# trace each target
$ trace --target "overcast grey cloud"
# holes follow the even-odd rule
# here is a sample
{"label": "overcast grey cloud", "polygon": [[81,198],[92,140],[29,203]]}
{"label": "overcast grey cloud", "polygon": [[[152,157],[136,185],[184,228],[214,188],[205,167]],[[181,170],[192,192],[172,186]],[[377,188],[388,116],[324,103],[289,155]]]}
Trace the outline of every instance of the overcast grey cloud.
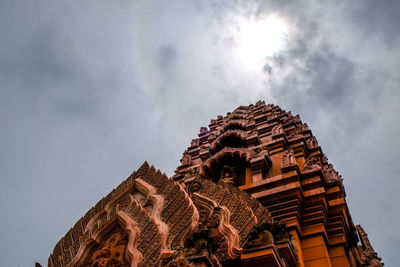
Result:
{"label": "overcast grey cloud", "polygon": [[[400,1],[267,1],[170,1],[90,0],[77,2],[36,0],[32,1],[9,0],[0,2],[0,164],[0,206],[3,212],[0,228],[2,266],[32,266],[36,260],[44,265],[55,244],[86,211],[146,160],[171,176],[184,150],[196,135],[200,126],[206,126],[211,118],[261,99],[301,115],[302,121],[307,122],[331,162],[343,176],[350,210],[354,221],[364,226],[375,248],[388,266],[400,265],[396,252],[400,241],[397,223],[400,213],[397,196],[400,191],[399,174],[400,98]],[[243,38],[248,32],[246,23],[263,21],[271,17],[285,25],[285,31],[274,48],[269,46],[274,40],[253,51],[243,48]],[[269,30],[280,28],[278,23]]]}

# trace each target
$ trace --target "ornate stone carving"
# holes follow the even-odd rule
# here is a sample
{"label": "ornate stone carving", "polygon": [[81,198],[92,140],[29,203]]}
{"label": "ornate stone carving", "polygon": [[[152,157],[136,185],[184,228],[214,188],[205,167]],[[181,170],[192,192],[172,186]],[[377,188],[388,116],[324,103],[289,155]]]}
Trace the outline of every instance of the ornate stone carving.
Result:
{"label": "ornate stone carving", "polygon": [[284,133],[283,128],[281,124],[279,124],[275,126],[271,129],[273,130],[271,131],[273,136],[282,134]]}
{"label": "ornate stone carving", "polygon": [[242,146],[246,143],[247,132],[242,130],[228,130],[219,135],[213,140],[211,145],[209,149],[213,151],[213,153],[219,151],[217,150],[227,146],[225,141],[229,138],[235,138],[237,141],[238,147]]}
{"label": "ornate stone carving", "polygon": [[186,153],[184,153],[182,158],[181,160],[182,166],[187,166],[191,164],[191,158],[190,154]]}
{"label": "ornate stone carving", "polygon": [[107,239],[98,249],[92,252],[92,255],[85,264],[85,266],[100,267],[126,267],[130,266],[127,260],[126,255],[127,243],[128,241],[124,234],[120,232],[115,232],[109,237]]}
{"label": "ornate stone carving", "polygon": [[258,100],[255,105],[256,107],[265,106],[265,101]]}
{"label": "ornate stone carving", "polygon": [[305,131],[309,130],[309,128],[307,124],[308,123],[302,123],[304,124],[300,124],[299,128],[301,131]]}
{"label": "ornate stone carving", "polygon": [[279,243],[285,242],[289,242],[291,238],[291,234],[287,230],[285,224],[280,222],[275,222],[271,224],[270,222],[266,222],[253,228],[245,245],[244,248],[247,249],[259,247],[273,246]]}
{"label": "ornate stone carving", "polygon": [[304,164],[304,170],[311,170],[320,169],[322,165],[320,157],[316,155],[314,155],[307,158]]}
{"label": "ornate stone carving", "polygon": [[297,124],[301,123],[300,117],[298,114],[293,117],[293,121],[296,125]]}
{"label": "ornate stone carving", "polygon": [[281,168],[283,168],[291,166],[296,165],[296,160],[295,155],[293,149],[288,149],[290,150],[285,150],[282,155],[281,166]]}
{"label": "ornate stone carving", "polygon": [[200,130],[200,134],[206,134],[208,132],[208,128],[206,127],[201,127]]}
{"label": "ornate stone carving", "polygon": [[272,224],[271,231],[273,233],[275,240],[276,243],[285,242],[290,241],[291,237],[292,237],[290,233],[288,232],[286,228],[286,224],[278,221],[277,221]]}
{"label": "ornate stone carving", "polygon": [[210,144],[206,143],[207,144],[204,144],[200,147],[199,156],[202,160],[204,160],[210,157],[211,156],[210,149]]}
{"label": "ornate stone carving", "polygon": [[215,139],[216,135],[214,133],[210,133],[207,139],[209,141],[213,141],[211,140]]}
{"label": "ornate stone carving", "polygon": [[356,228],[359,236],[361,240],[361,247],[358,247],[359,252],[360,252],[358,256],[358,262],[359,262],[361,266],[376,267],[380,267],[384,265],[381,261],[382,260],[381,258],[377,256],[377,254],[370,243],[370,242],[366,233],[362,227],[360,226],[362,225],[357,225]]}
{"label": "ornate stone carving", "polygon": [[321,158],[322,164],[328,164],[328,159],[324,153]]}
{"label": "ornate stone carving", "polygon": [[295,129],[290,131],[287,135],[288,138],[291,139],[295,138],[300,137],[302,136],[301,131],[297,128]]}
{"label": "ornate stone carving", "polygon": [[307,145],[309,149],[313,149],[318,147],[318,143],[315,136],[313,136],[307,140],[306,141]]}
{"label": "ornate stone carving", "polygon": [[269,225],[263,224],[265,225],[256,226],[250,234],[248,239],[244,247],[246,249],[254,248],[257,247],[273,246],[275,243],[273,235],[270,230],[270,225]]}
{"label": "ornate stone carving", "polygon": [[247,121],[243,119],[233,119],[231,120],[230,120],[226,123],[223,126],[223,131],[232,130],[246,130]]}
{"label": "ornate stone carving", "polygon": [[199,139],[197,137],[196,139],[192,139],[191,144],[192,147],[198,147],[200,143]]}
{"label": "ornate stone carving", "polygon": [[[194,233],[192,237],[188,239],[186,255],[206,255],[210,257],[214,254],[220,259],[231,259],[237,257],[239,254],[240,249],[239,244],[239,237],[237,231],[230,223],[230,213],[226,207],[221,207],[215,202],[209,198],[195,192],[192,196],[193,201],[199,213],[200,218],[199,223],[199,230]],[[211,253],[211,248],[214,251]]]}
{"label": "ornate stone carving", "polygon": [[323,167],[325,175],[326,178],[328,183],[331,182],[337,181],[341,181],[341,177],[333,168],[332,164],[328,164]]}
{"label": "ornate stone carving", "polygon": [[191,237],[188,238],[185,244],[185,248],[184,253],[185,257],[197,255],[196,256],[204,255],[202,256],[209,256],[211,257],[214,253],[215,252],[214,241],[212,237],[211,238],[210,233],[209,231],[205,229],[194,233]]}
{"label": "ornate stone carving", "polygon": [[235,171],[229,166],[224,166],[224,167],[221,173],[221,181],[227,184],[229,184],[233,186],[235,185],[235,180],[237,180],[237,176]]}
{"label": "ornate stone carving", "polygon": [[256,157],[268,155],[268,151],[262,146],[258,146],[254,147],[251,151],[251,158],[255,158]]}
{"label": "ornate stone carving", "polygon": [[[335,253],[340,251],[344,261],[347,256],[351,266],[382,266],[380,259],[370,245],[365,233],[362,229],[357,228],[363,246],[356,246],[357,237],[344,200],[344,190],[340,176],[327,161],[307,125],[301,123],[300,118],[275,106],[260,102],[255,106],[241,107],[226,116],[211,121],[210,128],[202,127],[199,134],[182,156],[181,164],[172,180],[146,163],[92,208],[57,244],[49,260],[49,266],[167,266],[171,267],[248,265],[295,266],[303,259],[296,259],[296,251],[300,252],[302,240],[315,237],[307,228],[318,223],[325,238],[334,240]],[[273,209],[276,216],[289,223],[297,238],[293,242],[284,224],[274,221],[271,215],[259,200]],[[305,160],[303,170],[298,172],[296,155],[301,165],[303,157],[310,156]],[[324,175],[326,183],[321,183],[316,175]],[[291,137],[276,140],[287,134]],[[281,174],[278,165],[281,158]],[[248,183],[249,174],[253,183]]]}
{"label": "ornate stone carving", "polygon": [[179,255],[169,262],[165,267],[192,267],[192,266],[187,260],[184,255],[180,254]]}

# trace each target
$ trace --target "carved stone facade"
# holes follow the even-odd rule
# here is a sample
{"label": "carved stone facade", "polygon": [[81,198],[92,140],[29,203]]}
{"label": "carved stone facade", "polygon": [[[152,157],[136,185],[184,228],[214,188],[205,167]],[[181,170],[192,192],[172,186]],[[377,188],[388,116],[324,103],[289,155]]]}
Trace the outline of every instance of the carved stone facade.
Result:
{"label": "carved stone facade", "polygon": [[231,113],[213,119],[208,127],[201,127],[198,137],[193,140],[182,156],[181,163],[172,179],[145,163],[108,195],[102,199],[78,221],[56,245],[49,259],[48,266],[157,266],[182,267],[217,266],[383,266],[360,225],[355,227],[349,214],[341,177],[329,162],[307,124],[303,124],[298,115],[294,116],[276,106],[259,101],[255,105],[241,106]]}

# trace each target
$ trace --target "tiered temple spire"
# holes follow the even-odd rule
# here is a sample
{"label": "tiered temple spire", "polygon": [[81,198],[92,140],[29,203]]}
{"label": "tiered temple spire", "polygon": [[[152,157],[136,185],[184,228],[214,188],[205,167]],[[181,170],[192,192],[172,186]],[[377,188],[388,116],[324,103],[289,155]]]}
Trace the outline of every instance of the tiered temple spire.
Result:
{"label": "tiered temple spire", "polygon": [[255,105],[241,106],[231,113],[212,120],[208,127],[201,127],[198,135],[184,152],[179,166],[171,179],[146,163],[109,194],[97,203],[57,244],[49,260],[49,266],[254,266],[383,266],[361,226],[354,227],[346,202],[342,178],[329,162],[307,124],[301,122],[300,118],[276,106],[259,101]]}

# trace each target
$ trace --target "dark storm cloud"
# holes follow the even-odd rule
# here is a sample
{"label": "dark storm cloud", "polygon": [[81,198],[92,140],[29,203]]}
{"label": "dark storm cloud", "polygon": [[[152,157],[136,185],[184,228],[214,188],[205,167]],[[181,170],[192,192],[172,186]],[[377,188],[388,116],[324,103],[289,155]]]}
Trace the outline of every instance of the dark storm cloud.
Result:
{"label": "dark storm cloud", "polygon": [[3,81],[8,80],[13,83],[21,84],[20,86],[14,87],[5,86],[4,90],[16,90],[20,91],[20,97],[24,97],[29,101],[37,102],[38,105],[51,105],[51,109],[58,112],[62,112],[65,116],[83,115],[89,112],[94,112],[97,107],[97,103],[93,103],[96,92],[93,87],[100,85],[91,84],[91,81],[86,77],[87,73],[81,66],[79,62],[73,62],[76,55],[65,49],[69,45],[58,39],[57,29],[51,26],[41,30],[32,38],[32,42],[27,44],[12,60],[8,59],[2,60],[0,64],[1,72],[3,76]]}
{"label": "dark storm cloud", "polygon": [[379,1],[367,0],[369,1],[357,2],[351,2],[349,9],[349,14],[357,25],[360,30],[362,30],[365,35],[376,34],[382,37],[385,41],[384,43],[388,45],[397,45],[394,43],[399,41],[399,34],[393,34],[398,32],[400,27],[399,13],[400,7],[400,2],[395,0],[389,0]]}
{"label": "dark storm cloud", "polygon": [[[353,86],[352,81],[354,73],[354,65],[348,60],[335,55],[326,46],[319,51],[315,52],[308,56],[299,54],[291,58],[292,61],[300,58],[304,63],[304,67],[292,71],[294,76],[302,75],[310,79],[310,83],[307,88],[299,88],[302,86],[288,82],[288,84],[284,83],[280,88],[273,89],[278,94],[283,94],[282,96],[278,95],[276,96],[284,98],[288,101],[284,88],[291,88],[291,91],[295,91],[298,89],[304,89],[308,91],[303,97],[312,98],[314,99],[312,101],[323,106],[327,105],[346,105],[351,96]],[[283,67],[282,60],[277,59],[281,69]],[[294,101],[304,101],[297,99],[291,99]]]}

